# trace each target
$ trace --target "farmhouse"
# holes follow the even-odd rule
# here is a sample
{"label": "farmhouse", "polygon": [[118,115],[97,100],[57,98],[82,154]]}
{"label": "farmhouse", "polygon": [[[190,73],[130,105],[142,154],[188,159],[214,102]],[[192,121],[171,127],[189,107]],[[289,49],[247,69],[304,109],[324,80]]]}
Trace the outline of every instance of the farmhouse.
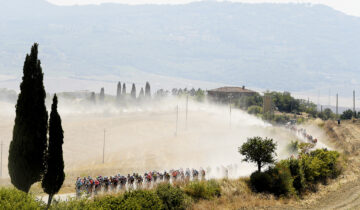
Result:
{"label": "farmhouse", "polygon": [[215,89],[209,90],[207,91],[209,99],[219,102],[229,102],[231,98],[231,100],[236,100],[244,96],[252,96],[256,94],[257,92],[245,88],[245,86],[243,86],[241,87],[222,87]]}

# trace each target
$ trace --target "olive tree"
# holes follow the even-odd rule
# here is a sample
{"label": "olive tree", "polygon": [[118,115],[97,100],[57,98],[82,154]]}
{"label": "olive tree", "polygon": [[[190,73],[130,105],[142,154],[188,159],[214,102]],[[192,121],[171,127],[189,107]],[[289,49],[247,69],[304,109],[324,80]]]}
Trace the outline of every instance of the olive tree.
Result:
{"label": "olive tree", "polygon": [[239,153],[245,157],[243,161],[256,163],[258,168],[258,171],[261,172],[261,168],[267,164],[271,164],[275,162],[275,158],[276,154],[275,151],[277,147],[277,144],[271,138],[267,138],[263,139],[262,137],[255,137],[251,138],[248,138],[247,142],[245,142],[242,146],[238,148]]}

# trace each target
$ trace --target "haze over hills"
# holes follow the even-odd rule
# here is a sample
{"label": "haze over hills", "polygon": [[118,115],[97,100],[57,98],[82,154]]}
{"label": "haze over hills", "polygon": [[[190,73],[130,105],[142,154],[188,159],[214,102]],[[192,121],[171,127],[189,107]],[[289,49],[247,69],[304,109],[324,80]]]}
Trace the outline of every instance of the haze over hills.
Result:
{"label": "haze over hills", "polygon": [[113,75],[117,77],[144,78],[149,77],[154,78],[159,75],[166,78],[178,78],[236,85],[243,85],[265,89],[286,90],[299,92],[323,90],[327,93],[329,88],[334,92],[350,95],[352,90],[360,87],[360,40],[360,18],[349,16],[323,5],[293,4],[250,4],[223,2],[201,2],[182,5],[143,5],[133,6],[117,4],[105,4],[97,6],[76,6],[62,7],[53,5],[41,0],[31,1],[0,1],[0,74],[20,77],[25,54],[29,51],[31,44],[36,41],[40,43],[40,55],[46,75],[85,79],[100,79],[104,76]]}

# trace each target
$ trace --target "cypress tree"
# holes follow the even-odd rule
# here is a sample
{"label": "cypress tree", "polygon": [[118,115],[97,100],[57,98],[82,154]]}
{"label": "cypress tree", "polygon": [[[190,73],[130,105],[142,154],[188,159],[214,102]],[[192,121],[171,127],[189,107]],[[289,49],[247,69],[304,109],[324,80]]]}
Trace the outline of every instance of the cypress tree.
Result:
{"label": "cypress tree", "polygon": [[12,140],[9,149],[8,164],[9,174],[11,179],[11,183],[18,189],[23,191],[28,192],[32,184],[41,180],[43,174],[45,169],[45,154],[47,147],[47,127],[48,115],[45,104],[45,99],[46,95],[43,83],[43,74],[40,60],[38,60],[38,44],[36,43],[32,46],[30,55],[27,54],[24,62],[22,82],[20,86],[20,93],[17,100],[16,109],[16,114]]}
{"label": "cypress tree", "polygon": [[121,93],[122,95],[121,90],[121,82],[118,82],[117,87],[117,100],[119,101],[121,98]]}
{"label": "cypress tree", "polygon": [[144,96],[144,89],[142,87],[139,94],[139,99],[142,99]]}
{"label": "cypress tree", "polygon": [[126,85],[127,84],[123,83],[122,94],[125,98],[126,95]]}
{"label": "cypress tree", "polygon": [[56,93],[53,98],[53,103],[51,109],[49,124],[49,144],[48,151],[46,157],[46,169],[44,177],[42,181],[42,187],[45,193],[49,194],[48,203],[48,209],[50,205],[53,197],[60,189],[64,181],[65,176],[64,169],[63,152],[62,148],[63,142],[63,131],[61,122],[61,118],[57,111],[57,106],[58,102]]}
{"label": "cypress tree", "polygon": [[131,97],[134,99],[136,99],[136,88],[134,82],[132,85],[131,93]]}
{"label": "cypress tree", "polygon": [[99,99],[102,103],[103,102],[105,97],[104,88],[102,87],[100,92]]}
{"label": "cypress tree", "polygon": [[146,82],[145,91],[145,95],[148,99],[149,98],[151,97],[151,93],[150,86],[149,82]]}
{"label": "cypress tree", "polygon": [[90,103],[91,101],[94,105],[96,102],[95,92],[91,92],[90,99]]}

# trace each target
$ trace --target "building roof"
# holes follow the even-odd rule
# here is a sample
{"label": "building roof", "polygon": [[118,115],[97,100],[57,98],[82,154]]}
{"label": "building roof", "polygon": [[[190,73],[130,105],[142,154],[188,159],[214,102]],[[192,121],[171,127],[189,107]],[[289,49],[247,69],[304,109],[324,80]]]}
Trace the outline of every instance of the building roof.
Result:
{"label": "building roof", "polygon": [[242,93],[256,93],[255,91],[251,90],[245,88],[245,86],[241,87],[222,87],[210,90],[207,92],[215,92],[232,93],[237,93],[241,92]]}

